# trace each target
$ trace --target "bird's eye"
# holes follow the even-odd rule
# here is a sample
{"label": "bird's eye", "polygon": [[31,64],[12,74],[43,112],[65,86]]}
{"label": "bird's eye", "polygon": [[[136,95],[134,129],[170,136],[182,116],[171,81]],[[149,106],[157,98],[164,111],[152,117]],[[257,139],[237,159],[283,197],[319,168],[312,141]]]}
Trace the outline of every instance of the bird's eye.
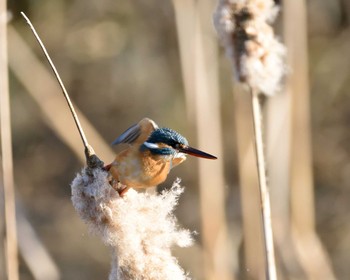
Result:
{"label": "bird's eye", "polygon": [[175,144],[175,149],[179,150],[181,148],[181,144]]}

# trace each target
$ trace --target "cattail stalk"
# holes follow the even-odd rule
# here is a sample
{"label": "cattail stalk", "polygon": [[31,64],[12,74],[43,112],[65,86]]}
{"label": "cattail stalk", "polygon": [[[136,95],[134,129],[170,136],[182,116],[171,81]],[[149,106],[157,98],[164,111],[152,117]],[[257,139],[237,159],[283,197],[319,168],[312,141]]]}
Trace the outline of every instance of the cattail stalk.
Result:
{"label": "cattail stalk", "polygon": [[267,183],[265,161],[264,149],[263,142],[263,136],[261,122],[261,110],[260,106],[258,93],[253,90],[251,90],[253,121],[254,131],[255,137],[254,141],[257,160],[258,177],[259,181],[259,187],[261,206],[262,223],[263,231],[263,236],[265,248],[266,270],[267,279],[272,280],[277,279],[275,259],[274,250],[273,235],[271,217],[271,213],[270,198]]}
{"label": "cattail stalk", "polygon": [[[81,162],[86,162],[85,156],[82,152],[81,139],[77,136],[75,123],[71,121],[69,113],[67,109],[67,104],[59,93],[56,80],[43,62],[41,62],[24,39],[11,24],[8,28],[9,49],[10,53],[9,58],[9,66],[13,74],[19,82],[23,85],[27,92],[35,101],[43,116],[42,119],[48,126],[67,146]],[[113,151],[96,129],[87,118],[81,110],[73,102],[77,116],[78,115],[85,132],[89,137],[89,142],[93,147],[97,147],[97,151],[100,157],[108,161],[113,159]],[[30,65],[30,67],[23,67],[23,65]],[[36,72],[36,75],[31,74]]]}
{"label": "cattail stalk", "polygon": [[266,168],[265,164],[263,139],[261,125],[261,120],[262,116],[259,101],[259,94],[264,94],[270,96],[278,92],[281,78],[284,72],[283,63],[284,47],[275,37],[272,28],[269,23],[273,21],[277,13],[277,9],[273,0],[220,0],[214,18],[217,30],[222,39],[227,52],[231,60],[236,78],[241,83],[245,84],[251,94],[254,131],[255,135],[254,139],[256,150],[257,166],[259,181],[259,187],[263,233],[263,237],[265,249],[266,271],[266,277],[273,280],[277,278],[273,242],[273,234],[271,220],[271,214],[269,194],[266,179]]}
{"label": "cattail stalk", "polygon": [[18,269],[18,253],[16,220],[15,207],[15,196],[14,185],[13,168],[12,145],[11,127],[10,106],[9,93],[8,74],[7,51],[7,14],[6,1],[2,0],[0,3],[0,71],[0,107],[1,117],[1,144],[2,160],[4,193],[6,240],[7,276],[9,280],[19,280]]}
{"label": "cattail stalk", "polygon": [[237,150],[239,178],[241,189],[241,195],[243,230],[242,242],[244,246],[244,258],[242,262],[249,270],[242,270],[246,277],[242,278],[263,279],[265,273],[264,260],[264,246],[262,238],[261,213],[261,207],[259,190],[258,186],[259,182],[256,165],[256,158],[254,142],[252,140],[254,136],[254,132],[252,116],[252,109],[251,96],[245,92],[239,84],[235,84],[233,88],[234,92],[234,101],[235,123],[237,134]]}
{"label": "cattail stalk", "polygon": [[31,29],[43,52],[46,58],[49,63],[52,70],[62,90],[63,95],[67,102],[68,106],[70,110],[78,131],[82,140],[85,149],[85,153],[88,157],[95,154],[92,148],[88,143],[87,139],[84,132],[79,119],[74,108],[67,91],[63,83],[57,70],[48,53],[36,30],[31,22],[24,12],[21,12],[21,14],[27,22]]}

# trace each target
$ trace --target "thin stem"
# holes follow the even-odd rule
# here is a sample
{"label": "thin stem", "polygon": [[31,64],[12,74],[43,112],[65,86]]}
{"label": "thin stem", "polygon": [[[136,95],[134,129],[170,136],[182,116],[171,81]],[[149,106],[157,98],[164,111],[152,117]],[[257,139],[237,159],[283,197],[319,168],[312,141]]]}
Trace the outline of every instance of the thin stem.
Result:
{"label": "thin stem", "polygon": [[274,252],[273,235],[271,219],[271,213],[269,193],[267,185],[263,141],[261,122],[262,115],[259,101],[258,92],[250,87],[251,91],[252,107],[253,120],[254,132],[255,135],[254,139],[256,151],[257,161],[257,165],[259,181],[259,189],[261,205],[261,209],[263,232],[264,244],[265,248],[266,270],[266,278],[269,280],[276,280],[277,278],[275,260]]}
{"label": "thin stem", "polygon": [[17,231],[15,205],[15,192],[14,187],[13,164],[12,144],[10,108],[8,76],[7,45],[7,28],[6,5],[6,1],[0,1],[0,39],[0,88],[0,97],[1,141],[2,164],[3,174],[4,202],[6,236],[6,254],[7,276],[9,280],[19,280],[18,269],[18,256]]}
{"label": "thin stem", "polygon": [[35,37],[43,51],[50,65],[61,88],[68,105],[71,112],[77,128],[82,139],[85,150],[88,155],[94,154],[94,153],[90,145],[89,145],[84,132],[74,108],[67,91],[54,64],[51,59],[45,47],[35,29],[33,25],[27,16],[22,12],[21,11],[21,15],[25,18],[33,33]]}

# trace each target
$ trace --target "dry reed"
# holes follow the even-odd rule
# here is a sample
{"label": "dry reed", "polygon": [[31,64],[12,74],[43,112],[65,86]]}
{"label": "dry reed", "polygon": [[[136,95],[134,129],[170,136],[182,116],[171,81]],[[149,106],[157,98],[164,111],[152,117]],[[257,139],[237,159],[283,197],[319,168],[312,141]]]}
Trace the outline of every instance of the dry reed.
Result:
{"label": "dry reed", "polygon": [[4,200],[6,231],[6,250],[7,278],[10,280],[15,280],[19,279],[18,271],[17,240],[15,205],[14,177],[13,172],[12,142],[11,127],[9,91],[8,77],[7,48],[7,14],[6,1],[1,1],[0,4],[0,71],[0,95],[1,131],[1,144],[2,162],[3,176],[4,196]]}
{"label": "dry reed", "polygon": [[218,156],[218,161],[214,162],[204,161],[199,162],[200,207],[202,228],[201,232],[203,252],[203,271],[206,279],[232,279],[233,274],[229,261],[229,256],[225,207],[225,186],[222,145],[222,135],[220,113],[220,99],[218,79],[217,44],[210,20],[213,8],[213,2],[207,1],[191,1],[173,0],[175,12],[181,59],[182,73],[186,98],[186,105],[190,124],[194,126],[199,146],[208,147]]}
{"label": "dry reed", "polygon": [[[9,60],[9,65],[14,75],[23,85],[39,107],[43,117],[42,119],[46,122],[49,128],[53,130],[62,141],[68,146],[81,162],[85,162],[85,157],[81,150],[81,142],[73,122],[71,120],[65,101],[61,98],[57,84],[47,68],[39,60],[18,32],[11,26],[8,27],[10,55]],[[96,152],[105,160],[112,160],[113,156],[113,151],[83,113],[75,106],[76,113],[80,116],[81,123],[89,137],[91,145],[96,147]],[[32,67],[22,67],[22,65],[29,65]],[[33,71],[37,75],[32,75]],[[55,110],[55,114],[51,113]]]}
{"label": "dry reed", "polygon": [[286,90],[289,95],[291,100],[290,111],[291,120],[290,147],[291,152],[290,163],[290,200],[291,222],[292,234],[297,256],[303,271],[309,279],[336,279],[328,256],[316,232],[315,225],[315,212],[313,170],[311,138],[310,103],[309,99],[310,89],[308,75],[309,75],[308,56],[307,27],[307,20],[306,1],[300,0],[289,0],[284,2],[285,13],[284,14],[284,27],[285,43],[289,51],[287,55],[287,64],[292,70],[286,81]]}
{"label": "dry reed", "polygon": [[252,139],[254,138],[251,101],[250,96],[243,91],[240,86],[235,85],[234,90],[234,102],[235,122],[237,134],[236,136],[237,140],[238,167],[242,209],[243,231],[242,242],[244,246],[244,259],[242,259],[242,266],[241,274],[247,276],[242,278],[260,279],[263,278],[265,269],[264,264],[264,247],[262,238],[261,215],[258,175],[256,165],[256,156]]}
{"label": "dry reed", "polygon": [[17,198],[16,205],[17,203],[16,212],[18,227],[18,241],[19,251],[21,258],[28,268],[33,276],[34,280],[57,280],[61,279],[60,271],[57,265],[50,254],[50,253],[43,243],[35,230],[26,216],[26,210],[19,200]]}
{"label": "dry reed", "polygon": [[283,46],[276,38],[270,24],[275,18],[278,9],[272,0],[220,0],[214,17],[214,21],[219,34],[222,40],[233,65],[234,72],[238,81],[246,85],[251,96],[254,132],[254,139],[256,155],[259,184],[264,245],[265,245],[266,273],[267,279],[277,279],[274,251],[269,192],[267,187],[263,140],[261,122],[262,115],[259,100],[259,94],[273,95],[279,91],[281,79],[284,73],[283,58],[285,50]]}

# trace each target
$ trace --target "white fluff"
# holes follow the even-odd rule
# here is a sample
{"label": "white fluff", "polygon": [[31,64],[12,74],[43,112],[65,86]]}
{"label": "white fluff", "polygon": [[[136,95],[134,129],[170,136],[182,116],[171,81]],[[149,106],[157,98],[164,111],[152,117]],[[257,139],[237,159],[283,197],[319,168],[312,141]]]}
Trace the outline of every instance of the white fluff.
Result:
{"label": "white fluff", "polygon": [[189,246],[193,243],[189,230],[180,229],[173,211],[180,195],[184,190],[179,184],[179,180],[174,183],[171,189],[160,194],[139,193],[131,189],[122,199],[108,182],[108,173],[100,169],[94,169],[91,177],[85,168],[76,176],[71,185],[73,205],[80,216],[88,225],[91,231],[101,237],[105,244],[111,247],[113,252],[112,261],[112,268],[109,279],[114,280],[118,279],[149,280],[172,280],[190,279],[179,265],[177,260],[171,254],[170,248],[174,245],[185,247]]}
{"label": "white fluff", "polygon": [[[286,71],[284,60],[286,50],[282,43],[276,37],[270,24],[274,21],[278,12],[278,7],[275,5],[273,0],[220,0],[214,15],[214,23],[219,35],[234,66],[235,72],[239,81],[247,83],[251,88],[261,93],[268,95],[273,95],[279,91],[282,78]],[[247,37],[241,35],[246,33]]]}

